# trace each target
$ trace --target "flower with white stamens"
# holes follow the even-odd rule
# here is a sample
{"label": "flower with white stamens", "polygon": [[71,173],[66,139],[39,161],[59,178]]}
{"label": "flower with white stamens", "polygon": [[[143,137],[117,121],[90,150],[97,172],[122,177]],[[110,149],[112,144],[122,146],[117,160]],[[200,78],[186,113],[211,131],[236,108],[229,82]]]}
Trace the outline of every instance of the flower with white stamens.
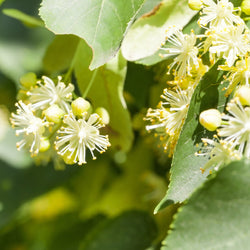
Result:
{"label": "flower with white stamens", "polygon": [[176,92],[171,90],[165,89],[163,94],[161,97],[166,101],[158,103],[160,108],[154,109],[149,108],[145,120],[151,121],[151,124],[146,126],[146,130],[150,131],[154,130],[156,135],[159,136],[165,151],[169,151],[170,156],[171,155],[177,142],[182,126],[184,123],[193,91],[194,90],[190,87],[185,90],[181,90],[180,88],[177,88]]}
{"label": "flower with white stamens", "polygon": [[93,159],[96,159],[93,152],[96,150],[101,153],[105,151],[110,144],[108,137],[109,136],[101,135],[99,129],[104,126],[100,122],[100,117],[96,114],[91,114],[87,120],[87,114],[81,119],[76,119],[72,113],[69,114],[64,117],[64,124],[58,132],[59,134],[55,143],[56,149],[60,155],[65,156],[70,161],[81,165],[86,163],[86,154],[87,148],[91,154]]}
{"label": "flower with white stamens", "polygon": [[36,155],[39,152],[41,140],[42,136],[45,131],[45,127],[49,123],[35,116],[33,112],[32,107],[30,104],[27,105],[20,101],[16,104],[17,108],[17,114],[12,113],[12,117],[10,120],[12,124],[12,126],[16,128],[16,134],[17,136],[22,135],[23,139],[17,143],[17,147],[19,150],[24,147],[30,148],[29,149],[32,156]]}
{"label": "flower with white stamens", "polygon": [[250,44],[249,31],[245,30],[245,26],[243,25],[240,25],[236,26],[232,26],[226,29],[221,32],[216,33],[216,39],[212,41],[212,45],[209,49],[209,52],[213,54],[217,54],[218,58],[222,53],[222,57],[225,59],[228,66],[231,67],[238,58],[238,57],[242,57],[246,55],[250,50]]}
{"label": "flower with white stamens", "polygon": [[229,73],[227,79],[229,82],[229,84],[227,88],[226,95],[227,96],[235,89],[238,84],[248,87],[250,86],[249,84],[250,72],[250,58],[247,57],[243,59],[236,62],[236,65],[230,67],[226,65],[220,65],[218,68],[221,70],[230,72]]}
{"label": "flower with white stamens", "polygon": [[198,24],[202,26],[206,26],[209,24],[211,29],[213,27],[222,29],[226,27],[231,26],[235,24],[242,24],[243,20],[238,16],[233,13],[237,10],[234,10],[233,4],[227,0],[221,0],[217,1],[217,5],[213,0],[202,0],[203,4],[202,15],[198,21]]}
{"label": "flower with white stamens", "polygon": [[226,164],[230,163],[232,161],[241,159],[242,156],[240,152],[236,150],[227,142],[223,140],[219,140],[216,135],[214,140],[211,139],[203,138],[202,137],[202,141],[204,145],[201,150],[197,153],[194,155],[201,156],[206,156],[209,158],[206,164],[202,167],[201,168],[202,173],[203,173],[207,170],[211,171],[213,170],[217,171],[218,169]]}
{"label": "flower with white stamens", "polygon": [[193,67],[198,68],[199,66],[198,57],[197,57],[199,50],[198,52],[199,45],[195,47],[197,36],[193,33],[195,32],[191,31],[190,35],[186,34],[183,34],[179,29],[175,28],[174,29],[170,29],[169,31],[171,35],[167,38],[167,41],[173,46],[171,47],[163,47],[161,48],[162,52],[160,55],[162,57],[176,56],[174,59],[173,63],[169,66],[171,71],[171,69],[176,65],[176,76],[181,79],[185,77],[188,73],[190,76],[190,72]]}
{"label": "flower with white stamens", "polygon": [[74,87],[71,83],[67,86],[61,81],[62,79],[59,75],[58,80],[57,86],[49,77],[43,76],[42,78],[44,82],[44,84],[40,81],[38,82],[38,86],[35,87],[28,91],[27,94],[29,96],[29,100],[32,104],[32,106],[35,110],[39,109],[43,109],[43,110],[49,107],[54,104],[56,104],[63,110],[68,113],[69,113],[70,107],[69,103],[72,99],[72,92],[74,91]]}
{"label": "flower with white stamens", "polygon": [[234,98],[231,102],[227,104],[227,108],[228,114],[223,114],[222,117],[223,122],[222,123],[221,128],[218,129],[218,135],[223,138],[223,140],[231,144],[232,146],[233,147],[238,149],[238,151],[248,158],[250,157],[250,107],[243,107],[238,98]]}

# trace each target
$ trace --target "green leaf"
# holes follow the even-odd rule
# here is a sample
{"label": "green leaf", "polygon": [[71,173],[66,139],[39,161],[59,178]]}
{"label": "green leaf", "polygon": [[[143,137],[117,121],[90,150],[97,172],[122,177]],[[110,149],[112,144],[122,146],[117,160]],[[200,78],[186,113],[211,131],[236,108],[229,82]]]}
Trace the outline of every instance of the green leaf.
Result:
{"label": "green leaf", "polygon": [[185,122],[176,147],[170,172],[171,174],[169,187],[166,195],[156,208],[155,212],[173,203],[182,202],[188,198],[206,179],[208,172],[202,174],[200,170],[207,160],[207,158],[195,156],[195,152],[199,150],[197,144],[201,145],[201,138],[206,137],[212,137],[211,133],[206,134],[206,132],[203,127],[199,123],[199,115],[203,110],[211,108],[223,107],[226,100],[224,93],[222,90],[223,85],[219,83],[223,80],[222,73],[217,70],[220,60],[206,73],[196,88],[192,97],[187,117]]}
{"label": "green leaf", "polygon": [[46,25],[52,31],[57,34],[74,34],[84,39],[93,50],[93,59],[90,66],[90,69],[94,69],[102,65],[115,56],[120,46],[120,44],[126,31],[133,21],[144,0],[118,0],[120,1],[112,0],[100,0],[92,1],[94,0],[76,1],[66,0],[62,1],[54,0],[43,0],[40,10],[40,14]]}
{"label": "green leaf", "polygon": [[152,11],[153,11],[154,8],[157,8],[157,5],[161,3],[159,2],[162,2],[162,0],[145,0],[145,1],[141,8],[137,14],[137,18],[142,16],[143,15]]}
{"label": "green leaf", "polygon": [[165,32],[168,27],[172,25],[176,25],[181,28],[187,24],[190,20],[196,13],[196,12],[190,9],[187,4],[188,0],[182,0],[174,1],[170,0],[166,0],[161,2],[152,12],[147,15],[143,16],[134,23],[128,32],[122,44],[122,51],[123,55],[126,59],[130,61],[134,61],[153,55],[161,46],[161,44],[165,42],[166,36]]}
{"label": "green leaf", "polygon": [[115,249],[124,250],[144,250],[149,247],[151,243],[155,237],[157,233],[157,229],[155,224],[153,220],[147,213],[138,211],[129,211],[113,219],[107,221],[91,232],[90,231],[89,237],[85,238],[82,244],[82,246],[78,249],[83,250],[100,250],[98,249],[107,250]]}
{"label": "green leaf", "polygon": [[129,100],[132,105],[136,106],[139,110],[143,108],[148,105],[149,99],[150,98],[149,93],[152,94],[149,90],[151,86],[156,84],[155,73],[152,69],[153,68],[148,68],[142,65],[129,62],[128,63],[128,67],[125,84],[125,91],[130,94],[130,98]]}
{"label": "green leaf", "polygon": [[71,35],[57,35],[49,46],[43,59],[44,70],[50,74],[55,73],[66,70],[71,64],[73,59],[76,52],[77,47],[80,40],[79,37],[78,37]]}
{"label": "green leaf", "polygon": [[38,26],[43,27],[44,25],[43,21],[35,17],[30,16],[16,9],[3,9],[3,13],[8,16],[16,19],[20,21],[24,24],[31,27],[36,27]]}
{"label": "green leaf", "polygon": [[[75,216],[76,217],[71,218],[71,216],[66,215],[62,218],[60,217],[55,220],[52,221],[50,227],[55,227],[52,233],[52,236],[49,242],[49,246],[45,249],[52,250],[59,249],[61,250],[78,249],[79,244],[81,243],[84,237],[88,235],[90,231],[94,230],[97,226],[105,220],[106,220],[106,216],[99,214],[98,214],[89,219],[85,220],[86,221],[79,220],[79,218]],[[61,228],[57,225],[62,225],[62,228]]]}
{"label": "green leaf", "polygon": [[89,98],[94,108],[101,107],[99,106],[106,108],[110,116],[110,123],[107,127],[109,133],[112,146],[114,148],[120,149],[127,152],[131,146],[133,138],[132,125],[123,95],[123,89],[126,73],[126,62],[120,53],[108,63],[92,72],[87,68],[91,59],[92,53],[90,49],[84,41],[80,42],[76,53],[75,62],[75,73],[78,83],[78,85],[83,96]]}
{"label": "green leaf", "polygon": [[[149,65],[153,65],[162,61],[166,60],[167,58],[160,57],[159,55],[161,52],[160,48],[158,47],[157,51],[153,54],[144,58],[142,58],[136,61],[136,63],[137,63],[149,66]],[[197,23],[198,20],[200,16],[199,12],[198,14],[194,15],[192,19],[190,21],[183,29],[183,33],[185,34],[189,34],[191,30],[194,30],[195,34],[199,34],[202,33],[202,29]],[[169,43],[168,41],[167,43]]]}
{"label": "green leaf", "polygon": [[217,176],[205,183],[203,187],[193,194],[188,203],[179,212],[173,226],[173,230],[165,240],[164,239],[162,250],[176,250],[181,249],[189,250],[223,249],[227,250],[244,249],[249,249],[249,244],[250,232],[249,228],[250,220],[250,181],[250,160],[244,160],[231,163],[220,171]]}

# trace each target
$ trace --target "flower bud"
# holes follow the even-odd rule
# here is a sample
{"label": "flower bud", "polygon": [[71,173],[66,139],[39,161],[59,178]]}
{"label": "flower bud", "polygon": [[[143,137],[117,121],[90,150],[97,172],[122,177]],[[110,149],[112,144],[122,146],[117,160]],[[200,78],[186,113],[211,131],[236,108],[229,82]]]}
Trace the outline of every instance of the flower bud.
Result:
{"label": "flower bud", "polygon": [[238,97],[240,102],[243,106],[246,105],[250,105],[250,87],[246,86],[240,86],[236,91],[234,95],[234,97]]}
{"label": "flower bud", "polygon": [[71,152],[70,151],[66,151],[62,156],[63,160],[66,164],[71,165],[75,164],[74,160],[75,156],[76,155],[71,155]]}
{"label": "flower bud", "polygon": [[17,94],[17,98],[16,96],[17,100],[22,100],[23,101],[27,99],[27,91],[23,90],[24,89],[19,89],[19,90]]}
{"label": "flower bud", "polygon": [[52,122],[57,124],[61,122],[63,115],[64,117],[65,112],[55,104],[54,104],[48,108],[43,112],[45,116],[47,121]]}
{"label": "flower bud", "polygon": [[37,81],[37,78],[35,73],[31,72],[27,73],[24,75],[20,77],[20,82],[22,86],[29,89],[31,87],[35,85],[36,85]]}
{"label": "flower bud", "polygon": [[200,122],[203,127],[210,131],[214,131],[215,130],[220,126],[221,122],[221,114],[218,110],[214,109],[209,109],[204,111],[200,114],[199,119]]}
{"label": "flower bud", "polygon": [[250,15],[250,1],[248,0],[243,0],[241,4],[241,9],[246,15]]}
{"label": "flower bud", "polygon": [[89,111],[90,107],[91,109],[91,105],[88,101],[81,97],[78,98],[71,103],[72,110],[74,115],[76,116],[80,116],[85,112]]}
{"label": "flower bud", "polygon": [[107,125],[109,123],[110,119],[108,111],[104,108],[102,107],[98,107],[95,111],[95,113],[99,115],[101,119],[103,124]]}
{"label": "flower bud", "polygon": [[50,147],[50,142],[48,138],[44,137],[43,136],[40,140],[40,145],[39,152],[43,152],[47,151]]}
{"label": "flower bud", "polygon": [[188,7],[189,5],[190,9],[198,11],[199,10],[202,8],[202,1],[200,0],[189,0],[188,3]]}

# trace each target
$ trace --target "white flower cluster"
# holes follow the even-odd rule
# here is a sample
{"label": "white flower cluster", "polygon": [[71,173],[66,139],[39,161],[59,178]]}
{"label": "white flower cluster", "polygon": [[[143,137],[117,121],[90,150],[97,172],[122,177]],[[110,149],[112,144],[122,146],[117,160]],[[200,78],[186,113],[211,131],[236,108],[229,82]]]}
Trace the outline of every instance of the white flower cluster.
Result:
{"label": "white flower cluster", "polygon": [[55,149],[67,164],[72,164],[77,163],[80,165],[86,163],[86,151],[89,150],[95,160],[94,151],[104,152],[110,144],[108,137],[100,134],[100,128],[105,126],[109,122],[107,118],[108,114],[104,108],[98,108],[99,112],[91,113],[91,106],[89,102],[80,97],[73,101],[72,98],[74,87],[72,84],[65,85],[60,76],[56,85],[53,80],[45,76],[42,77],[42,80],[37,81],[36,76],[32,73],[28,73],[20,79],[23,88],[22,89],[19,96],[21,100],[16,104],[17,108],[16,114],[13,113],[11,119],[12,126],[16,129],[16,135],[23,137],[17,144],[17,149],[28,148],[32,156],[36,156],[40,153],[45,152],[50,156],[51,144],[55,144]]}
{"label": "white flower cluster", "polygon": [[[192,29],[190,34],[185,34],[178,28],[174,26],[170,28],[166,31],[166,43],[162,46],[160,56],[163,58],[174,58],[168,67],[168,74],[172,74],[174,80],[166,82],[169,84],[161,97],[167,101],[160,102],[156,109],[149,108],[145,119],[151,123],[145,127],[149,131],[155,130],[155,136],[159,136],[162,147],[168,152],[170,156],[172,155],[187,114],[188,108],[194,89],[206,71],[219,59],[224,59],[224,64],[219,66],[218,70],[228,71],[226,78],[229,83],[225,95],[227,96],[234,91],[238,92],[239,86],[249,88],[250,66],[250,62],[248,56],[250,49],[250,36],[248,27],[240,16],[240,8],[234,8],[233,4],[227,0],[219,0],[216,2],[212,0],[204,0],[200,1],[194,1],[189,5],[200,10],[201,15],[198,21],[198,25],[204,30],[203,34],[196,35]],[[200,120],[210,131],[218,128],[218,133],[213,140],[203,138],[203,141],[206,146],[198,155],[207,154],[210,156],[210,160],[203,169],[217,169],[223,164],[233,160],[241,158],[243,156],[250,157],[250,132],[248,132],[248,127],[250,123],[249,108],[249,97],[239,94],[227,105],[228,115],[222,115],[216,110],[202,114]],[[210,61],[207,66],[204,62],[207,54],[208,54]]]}

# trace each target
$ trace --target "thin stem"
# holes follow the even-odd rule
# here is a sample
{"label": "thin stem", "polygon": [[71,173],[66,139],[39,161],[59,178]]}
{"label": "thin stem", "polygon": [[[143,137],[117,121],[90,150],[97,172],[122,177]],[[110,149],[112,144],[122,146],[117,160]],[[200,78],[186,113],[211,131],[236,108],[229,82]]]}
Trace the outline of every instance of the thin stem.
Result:
{"label": "thin stem", "polygon": [[77,58],[78,52],[80,45],[80,41],[79,41],[77,46],[72,60],[69,68],[67,72],[64,77],[64,82],[67,83],[71,81],[71,77],[75,64]]}
{"label": "thin stem", "polygon": [[56,124],[51,133],[48,137],[49,140],[58,130],[62,125],[62,119],[61,122],[57,124]]}
{"label": "thin stem", "polygon": [[97,74],[97,70],[98,71],[96,68],[93,72],[92,76],[89,82],[85,91],[82,95],[82,96],[84,99],[87,95],[91,87],[92,86]]}

